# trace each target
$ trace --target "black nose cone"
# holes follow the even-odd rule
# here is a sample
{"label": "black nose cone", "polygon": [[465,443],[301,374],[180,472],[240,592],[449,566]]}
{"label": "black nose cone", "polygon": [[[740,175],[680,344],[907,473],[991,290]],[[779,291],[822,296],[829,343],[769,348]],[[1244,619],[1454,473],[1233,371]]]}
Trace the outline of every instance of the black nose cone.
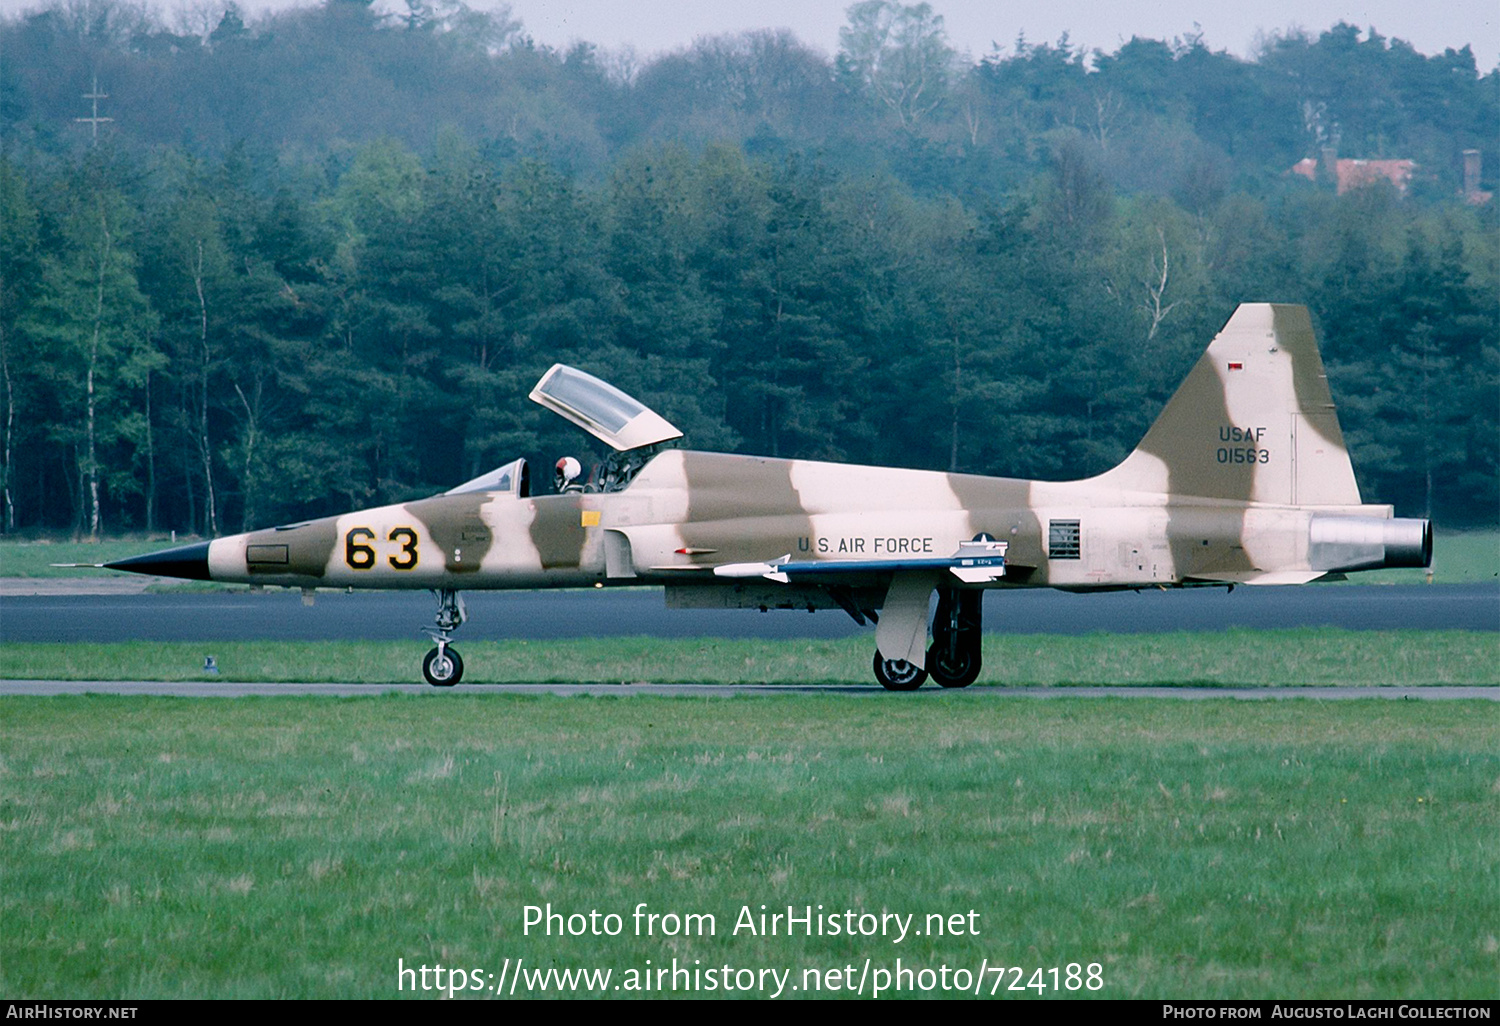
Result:
{"label": "black nose cone", "polygon": [[211,580],[208,563],[210,542],[202,542],[104,564],[106,568],[143,574],[197,580]]}

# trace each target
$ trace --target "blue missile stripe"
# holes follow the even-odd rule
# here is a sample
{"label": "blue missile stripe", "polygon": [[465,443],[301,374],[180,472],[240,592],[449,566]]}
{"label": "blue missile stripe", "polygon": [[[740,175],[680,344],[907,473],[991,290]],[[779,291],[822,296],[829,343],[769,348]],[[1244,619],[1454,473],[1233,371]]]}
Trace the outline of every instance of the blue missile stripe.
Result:
{"label": "blue missile stripe", "polygon": [[874,572],[925,569],[945,569],[979,567],[1002,567],[1006,564],[1004,556],[970,556],[965,557],[900,559],[884,560],[837,560],[798,562],[771,565],[775,571],[790,574],[802,574],[838,572]]}

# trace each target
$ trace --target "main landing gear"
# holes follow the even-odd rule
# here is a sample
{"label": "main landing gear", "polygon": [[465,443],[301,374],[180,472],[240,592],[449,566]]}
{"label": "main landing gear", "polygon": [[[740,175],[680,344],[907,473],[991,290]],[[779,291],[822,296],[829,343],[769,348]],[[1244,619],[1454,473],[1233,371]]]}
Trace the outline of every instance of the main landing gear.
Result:
{"label": "main landing gear", "polygon": [[981,611],[982,591],[947,590],[940,591],[933,627],[934,640],[926,654],[926,663],[932,679],[945,688],[961,688],[972,684],[978,677],[981,667]]}
{"label": "main landing gear", "polygon": [[981,671],[981,615],[982,591],[975,590],[940,589],[936,613],[932,626],[933,640],[925,655],[925,669],[905,659],[887,659],[877,649],[873,664],[876,679],[886,690],[907,691],[919,689],[929,676],[943,688],[963,688],[973,683]]}
{"label": "main landing gear", "polygon": [[434,591],[439,603],[435,619],[435,627],[422,629],[435,643],[436,647],[429,651],[423,660],[422,669],[424,678],[433,686],[444,687],[457,684],[462,678],[464,666],[457,650],[450,647],[450,636],[466,619],[466,610],[460,594],[456,591],[444,589]]}

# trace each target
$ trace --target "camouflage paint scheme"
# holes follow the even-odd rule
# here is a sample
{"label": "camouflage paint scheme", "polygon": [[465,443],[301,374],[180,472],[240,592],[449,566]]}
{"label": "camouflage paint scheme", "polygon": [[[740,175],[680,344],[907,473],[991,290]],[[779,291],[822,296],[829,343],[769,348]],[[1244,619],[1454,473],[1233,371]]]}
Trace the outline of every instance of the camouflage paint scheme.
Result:
{"label": "camouflage paint scheme", "polygon": [[[1134,452],[1120,466],[1089,480],[1049,482],[667,449],[654,456],[622,491],[519,497],[511,491],[450,494],[214,540],[208,547],[208,572],[213,580],[307,587],[498,589],[653,583],[668,586],[668,605],[838,607],[815,573],[788,584],[718,577],[713,568],[791,558],[797,561],[894,561],[951,556],[960,543],[984,534],[1008,543],[1003,577],[984,584],[966,584],[929,569],[877,570],[838,577],[861,608],[882,609],[876,641],[882,656],[923,666],[928,598],[935,587],[1046,587],[1086,590],[1216,583],[1301,584],[1338,570],[1390,564],[1368,538],[1391,540],[1392,506],[1362,504],[1306,309],[1300,306],[1243,304],[1199,360]],[[1049,524],[1077,521],[1077,557],[1050,556]],[[1430,557],[1430,534],[1404,549],[1407,563]],[[1328,525],[1350,525],[1356,539],[1330,548]],[[1410,531],[1428,532],[1425,521],[1393,521]]]}

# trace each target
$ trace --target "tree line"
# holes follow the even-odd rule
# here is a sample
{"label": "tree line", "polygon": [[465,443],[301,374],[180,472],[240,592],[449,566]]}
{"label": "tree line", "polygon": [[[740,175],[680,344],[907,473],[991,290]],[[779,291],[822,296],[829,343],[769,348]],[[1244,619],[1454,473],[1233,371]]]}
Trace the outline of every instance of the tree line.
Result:
{"label": "tree line", "polygon": [[[1500,285],[1496,205],[1462,203],[1456,161],[1463,148],[1494,146],[1499,74],[1478,75],[1466,50],[1433,57],[1350,27],[1277,39],[1249,63],[1189,41],[1132,41],[1110,55],[1022,43],[969,64],[956,59],[927,5],[856,3],[832,61],[776,32],[706,40],[638,67],[582,45],[562,54],[531,44],[513,18],[413,3],[407,19],[384,19],[352,0],[245,23],[231,5],[202,20],[202,35],[164,29],[141,9],[88,0],[0,23],[5,92],[0,102],[0,448],[4,530],[228,532],[433,493],[522,454],[545,462],[586,449],[578,433],[523,398],[549,364],[567,361],[611,380],[684,428],[693,447],[1058,479],[1097,473],[1121,459],[1239,301],[1305,302],[1312,310],[1364,494],[1452,524],[1493,522],[1500,507]],[[1407,193],[1386,182],[1344,193],[1284,173],[1296,159],[1335,143],[1345,153],[1421,160]],[[111,123],[73,124],[97,71]]]}

